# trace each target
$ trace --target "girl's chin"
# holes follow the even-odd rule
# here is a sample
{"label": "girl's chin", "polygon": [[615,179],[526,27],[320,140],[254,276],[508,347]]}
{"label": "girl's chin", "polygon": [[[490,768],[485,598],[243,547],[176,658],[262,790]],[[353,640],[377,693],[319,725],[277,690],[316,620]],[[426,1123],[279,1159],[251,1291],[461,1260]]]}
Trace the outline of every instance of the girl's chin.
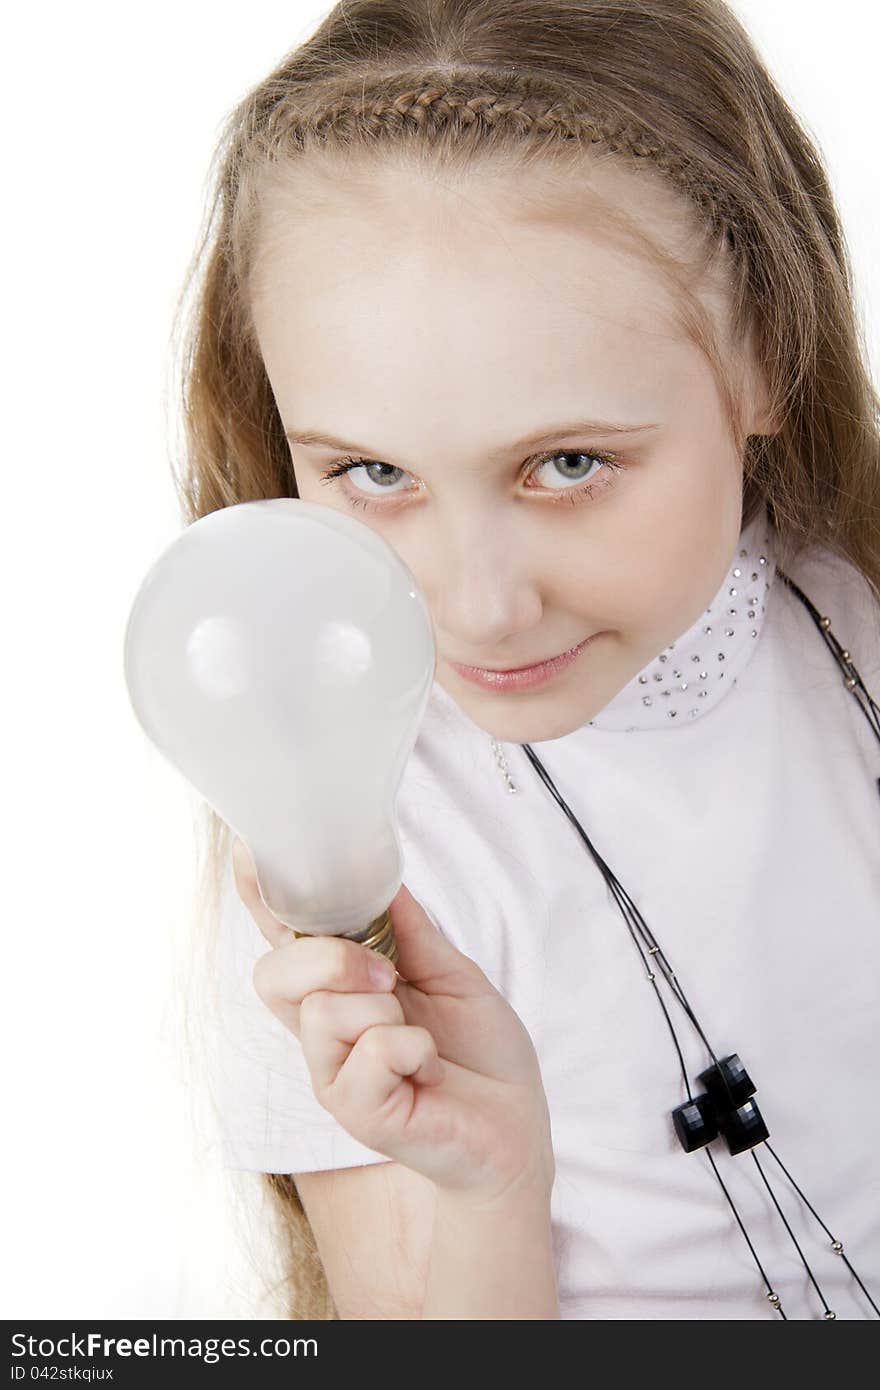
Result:
{"label": "girl's chin", "polygon": [[555,700],[546,692],[539,690],[518,692],[514,698],[461,682],[455,691],[443,682],[437,682],[474,725],[502,743],[539,743],[563,737],[583,727],[599,712],[590,706],[578,706],[571,698],[564,700],[557,696]]}

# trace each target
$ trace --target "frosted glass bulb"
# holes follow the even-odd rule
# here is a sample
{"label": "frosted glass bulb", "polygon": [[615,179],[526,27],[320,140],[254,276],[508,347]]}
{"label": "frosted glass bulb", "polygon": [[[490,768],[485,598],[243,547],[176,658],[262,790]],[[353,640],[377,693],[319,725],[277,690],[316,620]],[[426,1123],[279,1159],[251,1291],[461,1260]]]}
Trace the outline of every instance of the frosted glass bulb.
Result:
{"label": "frosted glass bulb", "polygon": [[149,571],[134,600],[124,636],[124,667],[129,696],[138,720],[151,741],[246,844],[252,856],[263,901],[279,921],[304,933],[364,937],[401,887],[403,863],[395,817],[396,794],[430,694],[437,654],[429,611],[410,570],[372,528],[331,508],[288,497],[235,504],[198,519],[173,540]]}

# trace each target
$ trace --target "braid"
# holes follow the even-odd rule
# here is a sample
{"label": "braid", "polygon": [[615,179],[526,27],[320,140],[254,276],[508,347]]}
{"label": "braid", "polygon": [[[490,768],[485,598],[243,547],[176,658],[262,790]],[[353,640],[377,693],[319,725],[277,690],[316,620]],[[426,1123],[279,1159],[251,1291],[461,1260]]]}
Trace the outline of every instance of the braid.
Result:
{"label": "braid", "polygon": [[[484,70],[473,76],[465,72],[452,81],[446,73],[439,80],[428,71],[419,73],[415,84],[410,73],[382,74],[342,89],[335,82],[332,96],[322,101],[320,84],[310,90],[319,94],[304,102],[300,93],[287,89],[265,114],[265,123],[257,135],[271,148],[304,150],[318,145],[348,147],[354,143],[371,143],[403,134],[431,136],[444,128],[468,132],[512,130],[523,142],[543,135],[549,143],[566,142],[583,148],[599,142],[611,153],[649,161],[699,207],[713,229],[730,228],[737,222],[737,209],[725,191],[694,158],[669,144],[665,145],[630,112],[623,114],[578,107],[545,77],[538,80],[521,72],[493,74]],[[257,120],[249,124],[252,132],[261,123]],[[472,91],[475,79],[481,85],[478,92]],[[402,81],[404,90],[394,89]]]}

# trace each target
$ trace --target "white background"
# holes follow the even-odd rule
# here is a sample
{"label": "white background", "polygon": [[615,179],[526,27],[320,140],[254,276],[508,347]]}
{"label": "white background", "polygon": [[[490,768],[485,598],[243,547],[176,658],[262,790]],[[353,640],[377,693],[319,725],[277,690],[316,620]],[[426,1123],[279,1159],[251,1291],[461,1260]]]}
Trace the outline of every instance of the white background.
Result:
{"label": "white background", "polygon": [[[228,1186],[212,1136],[200,1131],[177,1031],[193,882],[193,794],[148,742],[134,719],[123,679],[122,640],[129,607],[146,572],[180,528],[168,461],[175,423],[167,418],[169,336],[174,305],[200,224],[208,162],[226,111],[312,29],[327,8],[310,0],[154,2],[147,6],[86,3],[15,7],[4,24],[3,101],[3,493],[5,889],[2,1030],[4,1112],[2,1317],[28,1319],[244,1317],[251,1315],[251,1266],[231,1214]],[[829,167],[852,252],[875,378],[880,354],[880,273],[875,252],[880,203],[876,150],[876,56],[880,25],[868,0],[740,0],[735,4],[785,93],[818,141]]]}

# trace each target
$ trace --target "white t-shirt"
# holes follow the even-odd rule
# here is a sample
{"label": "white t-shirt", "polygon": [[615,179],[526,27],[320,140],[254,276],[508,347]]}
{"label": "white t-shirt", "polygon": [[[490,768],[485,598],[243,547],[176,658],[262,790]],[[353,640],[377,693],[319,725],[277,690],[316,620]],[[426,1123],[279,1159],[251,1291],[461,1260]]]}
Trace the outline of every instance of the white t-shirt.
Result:
{"label": "white t-shirt", "polygon": [[[778,577],[730,627],[731,681],[706,668],[715,690],[700,717],[687,718],[706,658],[691,651],[698,625],[664,659],[694,666],[680,717],[659,725],[656,704],[641,706],[645,688],[664,706],[650,668],[589,724],[562,738],[532,745],[587,834],[638,907],[672,967],[717,1057],[737,1053],[749,1074],[775,1151],[880,1305],[880,1096],[876,1060],[880,1043],[880,745],[801,600]],[[397,800],[406,884],[441,931],[481,967],[522,1018],[536,1046],[550,1110],[556,1167],[551,1210],[561,1313],[564,1319],[779,1319],[705,1151],[683,1152],[670,1113],[687,1098],[669,1029],[619,908],[579,837],[518,745],[501,744],[517,794],[510,794],[489,739],[436,683]],[[216,1054],[224,1162],[235,1169],[295,1173],[388,1161],[350,1136],[314,1098],[300,1044],[262,1004],[252,987],[253,962],[269,948],[235,892],[228,864],[219,942],[225,1021]],[[749,1152],[732,1157],[720,1137],[710,1151],[788,1318],[822,1317],[823,1307]],[[786,570],[825,616],[876,699],[880,700],[880,613],[861,574],[825,550],[812,550]],[[766,1147],[754,1151],[831,1309],[842,1319],[877,1316]],[[663,986],[694,1094],[711,1057]],[[747,568],[765,536],[763,516],[748,529]]]}

